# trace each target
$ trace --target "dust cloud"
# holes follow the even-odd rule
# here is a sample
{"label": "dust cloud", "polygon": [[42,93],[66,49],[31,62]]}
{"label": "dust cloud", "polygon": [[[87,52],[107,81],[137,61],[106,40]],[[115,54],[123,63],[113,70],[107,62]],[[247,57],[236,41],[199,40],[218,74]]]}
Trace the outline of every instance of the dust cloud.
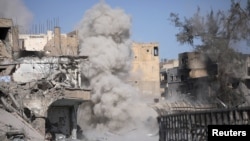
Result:
{"label": "dust cloud", "polygon": [[80,42],[80,55],[84,55],[89,56],[89,63],[82,64],[82,74],[87,82],[83,84],[89,84],[92,91],[92,102],[81,105],[79,109],[78,121],[83,131],[83,135],[82,140],[86,141],[99,140],[107,140],[111,141],[116,140],[122,141],[129,140],[137,140],[152,141],[158,139],[157,132],[158,131],[156,119],[157,113],[147,105],[146,98],[142,98],[138,91],[128,83],[129,73],[131,69],[131,62],[133,57],[133,53],[131,49],[131,42],[130,38],[131,30],[131,17],[125,13],[121,8],[112,8],[103,1],[94,6],[86,12],[78,27]]}
{"label": "dust cloud", "polygon": [[21,0],[0,0],[0,18],[5,18],[12,19],[14,23],[14,25],[18,25],[19,27],[20,32],[21,32],[28,29],[25,28],[29,27],[29,26],[31,22],[33,17],[32,13],[28,10]]}

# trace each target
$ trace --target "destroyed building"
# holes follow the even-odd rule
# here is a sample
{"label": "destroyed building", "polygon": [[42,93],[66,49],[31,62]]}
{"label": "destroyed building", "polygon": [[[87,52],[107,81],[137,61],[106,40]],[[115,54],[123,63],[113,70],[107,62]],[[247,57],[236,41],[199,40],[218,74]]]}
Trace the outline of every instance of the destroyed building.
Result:
{"label": "destroyed building", "polygon": [[[1,71],[0,81],[1,111],[4,116],[0,117],[2,130],[0,135],[0,139],[6,139],[25,138],[29,140],[43,140],[49,138],[54,140],[60,138],[66,138],[75,139],[79,137],[78,134],[81,130],[77,124],[77,111],[79,104],[90,101],[90,93],[91,89],[85,79],[80,72],[80,64],[88,64],[88,56],[78,56],[78,48],[79,44],[77,30],[66,34],[62,34],[59,27],[55,27],[53,31],[47,31],[47,33],[40,33],[18,34],[17,29],[13,25],[12,20],[8,19],[2,19],[9,24],[6,30],[4,24],[0,29],[6,31],[3,38],[3,32],[1,32],[1,40],[4,44],[4,46],[1,45],[1,59],[0,63]],[[132,48],[134,55],[131,71],[133,75],[128,79],[142,94],[151,95],[158,97],[160,93],[159,62],[159,47],[158,43],[133,43]],[[9,122],[5,124],[4,121],[6,116],[11,116],[14,122]],[[18,127],[22,122],[22,128]]]}
{"label": "destroyed building", "polygon": [[[186,52],[180,53],[178,58],[179,66],[168,69],[161,69],[161,75],[163,79],[161,81],[161,85],[165,86],[166,91],[164,93],[166,97],[176,96],[182,96],[180,95],[186,96],[194,100],[203,100],[208,101],[209,97],[214,98],[218,101],[223,105],[226,103],[230,103],[229,99],[225,99],[226,95],[230,95],[232,92],[232,96],[236,96],[235,98],[235,102],[234,106],[249,103],[249,76],[248,72],[249,68],[249,55],[238,53],[241,58],[242,66],[238,69],[241,71],[237,71],[231,67],[229,74],[231,74],[223,84],[224,85],[220,84],[221,74],[218,72],[222,69],[223,65],[209,59],[209,57],[204,54],[197,52]],[[234,74],[235,72],[239,74],[236,75]]]}
{"label": "destroyed building", "polygon": [[[35,42],[30,42],[25,38],[21,38],[18,43],[18,35],[13,25],[12,20],[8,19],[0,19],[1,42],[0,81],[0,111],[1,115],[0,120],[1,129],[0,136],[0,140],[27,140],[34,141],[53,140],[66,138],[75,139],[79,138],[79,134],[81,131],[77,123],[77,110],[79,105],[90,100],[90,88],[82,82],[82,79],[80,71],[80,64],[88,62],[88,56],[58,56],[38,56],[34,53],[40,52],[40,49],[35,49],[32,47],[41,47],[46,43],[33,40]],[[21,53],[25,52],[25,56],[15,55]],[[30,35],[29,37],[34,36],[40,38],[41,35]],[[32,51],[31,54],[26,55],[28,51]]]}
{"label": "destroyed building", "polygon": [[178,66],[170,65],[170,68],[161,70],[162,86],[166,85],[165,100],[153,106],[160,116],[158,117],[159,129],[159,141],[174,140],[207,140],[208,134],[208,125],[250,125],[250,107],[249,66],[249,54],[244,54],[236,52],[237,60],[232,59],[226,64],[222,64],[215,60],[210,59],[207,55],[199,52],[185,52],[180,54],[178,60],[179,64]]}
{"label": "destroyed building", "polygon": [[[159,47],[158,43],[132,43],[132,47],[134,58],[132,61],[132,66],[131,71],[132,77],[127,80],[143,94],[148,94],[158,96],[160,95],[160,91],[159,84],[160,86],[159,65]],[[19,39],[22,44],[22,49],[26,51],[26,53],[29,52],[41,55],[52,56],[71,55],[75,56],[78,55],[78,49],[79,43],[78,34],[77,30],[71,32],[67,34],[62,34],[59,27],[55,27],[53,31],[47,31],[47,34],[20,34],[20,39]]]}
{"label": "destroyed building", "polygon": [[166,69],[162,69],[161,74],[163,76],[162,83],[167,83],[168,88],[166,92],[169,96],[181,94],[195,93],[194,91],[200,88],[200,82],[204,81],[201,79],[206,79],[211,76],[216,76],[217,74],[216,69],[217,71],[217,67],[216,63],[211,62],[206,56],[200,53],[196,52],[187,52],[179,54],[178,62],[178,66],[175,65],[174,67]]}
{"label": "destroyed building", "polygon": [[19,40],[20,44],[20,48],[27,53],[35,53],[39,52],[48,56],[52,56],[71,55],[76,56],[78,53],[78,38],[76,30],[66,34],[62,34],[61,31],[60,27],[56,27],[55,26],[54,31],[48,30],[46,34],[42,33],[36,34],[20,34]]}

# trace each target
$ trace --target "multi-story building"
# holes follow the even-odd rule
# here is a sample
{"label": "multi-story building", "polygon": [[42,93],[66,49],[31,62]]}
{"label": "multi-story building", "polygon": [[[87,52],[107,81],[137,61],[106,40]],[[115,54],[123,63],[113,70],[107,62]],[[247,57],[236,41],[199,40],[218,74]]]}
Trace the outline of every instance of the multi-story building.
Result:
{"label": "multi-story building", "polygon": [[178,59],[174,59],[168,60],[165,59],[161,61],[160,64],[160,81],[161,95],[164,96],[165,96],[167,91],[168,91],[168,70],[175,68],[177,68],[179,66],[179,62]]}
{"label": "multi-story building", "polygon": [[159,47],[158,43],[133,43],[132,45],[132,49],[134,54],[134,58],[132,62],[132,77],[130,80],[133,85],[137,88],[144,94],[149,94],[157,96],[161,95],[160,94],[160,80],[159,71],[160,73],[159,66]]}
{"label": "multi-story building", "polygon": [[180,53],[178,59],[179,65],[172,68],[169,68],[166,70],[161,71],[161,75],[164,76],[161,82],[163,84],[167,83],[168,84],[164,85],[166,89],[165,94],[168,96],[170,96],[182,94],[188,94],[192,93],[193,94],[197,93],[201,88],[205,91],[203,92],[209,93],[209,85],[205,79],[207,79],[212,76],[215,76],[217,72],[217,68],[216,64],[210,61],[208,57],[203,54],[196,52],[183,52],[185,53]]}

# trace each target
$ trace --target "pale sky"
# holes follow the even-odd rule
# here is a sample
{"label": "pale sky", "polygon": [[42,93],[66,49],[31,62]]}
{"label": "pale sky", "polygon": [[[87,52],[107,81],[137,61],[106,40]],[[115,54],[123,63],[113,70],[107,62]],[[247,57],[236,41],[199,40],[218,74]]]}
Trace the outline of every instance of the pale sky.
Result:
{"label": "pale sky", "polygon": [[[120,8],[124,10],[127,14],[131,16],[132,20],[131,39],[136,42],[158,42],[159,44],[160,58],[173,59],[177,59],[179,53],[192,50],[192,48],[186,45],[180,45],[176,40],[175,34],[179,31],[178,30],[168,19],[171,12],[178,13],[180,17],[189,17],[193,15],[196,11],[198,6],[200,7],[202,13],[208,13],[212,9],[216,11],[219,9],[222,10],[227,10],[230,8],[231,0],[105,0],[105,2],[113,8]],[[62,33],[67,33],[74,30],[75,26],[81,21],[85,12],[99,2],[101,0],[22,0],[24,5],[30,12],[33,16],[32,24],[42,25],[46,26],[47,20],[54,22],[54,20],[58,21],[60,28],[61,26]],[[240,2],[246,4],[248,0],[240,0]]]}

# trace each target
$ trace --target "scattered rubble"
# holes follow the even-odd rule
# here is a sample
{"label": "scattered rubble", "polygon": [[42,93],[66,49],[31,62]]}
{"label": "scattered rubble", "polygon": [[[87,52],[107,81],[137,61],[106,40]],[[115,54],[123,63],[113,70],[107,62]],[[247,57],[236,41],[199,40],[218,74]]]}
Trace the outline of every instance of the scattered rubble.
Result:
{"label": "scattered rubble", "polygon": [[[90,100],[90,89],[81,83],[81,75],[79,72],[79,63],[82,63],[88,60],[86,56],[61,56],[57,57],[45,57],[41,58],[35,57],[20,58],[8,63],[1,63],[0,66],[1,70],[0,83],[0,109],[2,114],[0,121],[1,127],[1,138],[7,138],[10,140],[19,139],[31,140],[44,140],[45,136],[50,138],[49,140],[64,137],[66,138],[77,139],[77,112],[78,105],[85,101]],[[23,123],[22,127],[17,123]],[[7,119],[11,117],[11,120]]]}

